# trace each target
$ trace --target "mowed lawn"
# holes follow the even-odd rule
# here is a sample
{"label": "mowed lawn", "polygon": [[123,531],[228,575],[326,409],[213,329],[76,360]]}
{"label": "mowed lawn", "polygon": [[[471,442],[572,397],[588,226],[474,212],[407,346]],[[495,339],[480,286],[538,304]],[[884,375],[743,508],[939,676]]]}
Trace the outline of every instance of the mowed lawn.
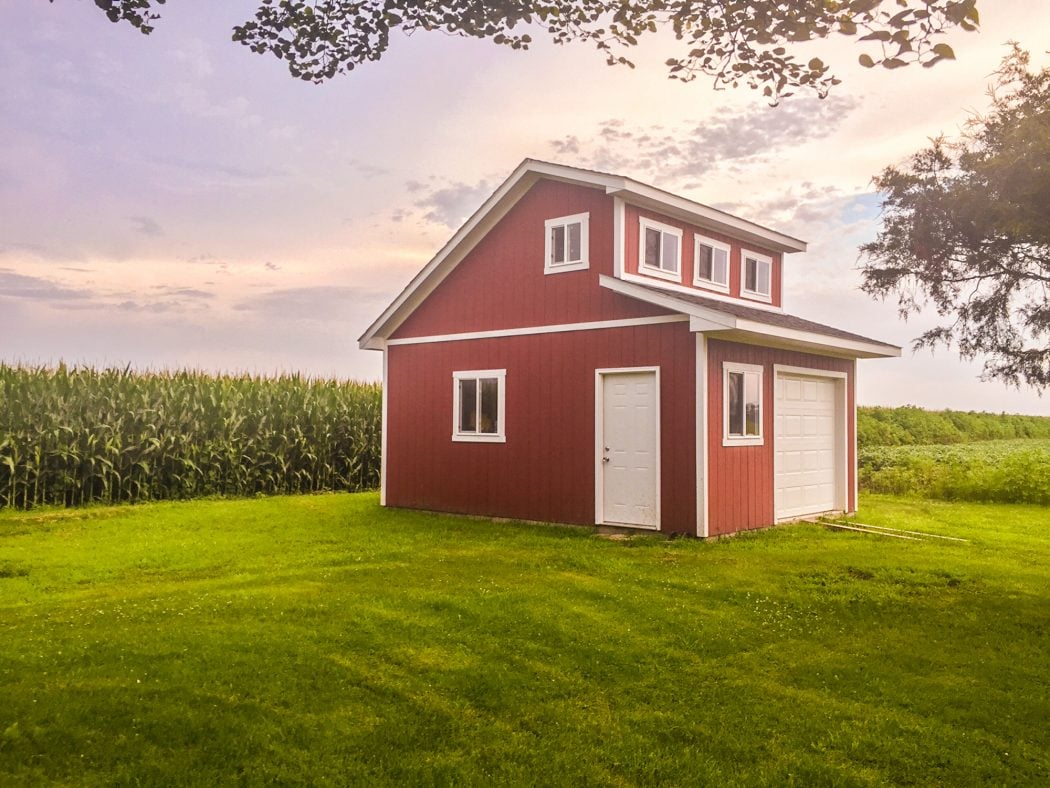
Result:
{"label": "mowed lawn", "polygon": [[862,501],[864,522],[960,536],[971,542],[903,541],[798,524],[718,541],[600,538],[585,529],[516,524],[381,509],[374,494],[160,504],[0,515],[0,783],[217,784],[264,782],[410,784],[927,784],[1047,784],[1050,775],[1050,508],[946,504],[869,496]]}

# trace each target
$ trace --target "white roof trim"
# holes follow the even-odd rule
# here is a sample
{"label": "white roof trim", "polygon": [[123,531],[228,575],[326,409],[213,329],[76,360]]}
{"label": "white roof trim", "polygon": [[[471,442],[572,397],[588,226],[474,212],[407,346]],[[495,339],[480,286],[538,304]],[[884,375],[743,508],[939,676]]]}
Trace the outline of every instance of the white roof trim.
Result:
{"label": "white roof trim", "polygon": [[803,252],[807,250],[806,242],[710,207],[669,193],[648,185],[624,178],[623,185],[617,188],[606,187],[607,193],[621,197],[629,203],[680,219],[694,225],[722,232],[735,238],[749,241],[770,250],[781,252]]}
{"label": "white roof trim", "polygon": [[723,232],[759,244],[764,248],[784,252],[803,251],[807,248],[804,242],[726,213],[621,176],[530,159],[525,159],[409,283],[380,316],[373,322],[359,339],[359,346],[364,349],[382,349],[384,340],[405,320],[540,177],[602,188],[608,194],[636,205],[678,218],[701,227]]}
{"label": "white roof trim", "polygon": [[848,339],[805,330],[772,325],[744,318],[683,301],[670,294],[657,293],[646,286],[640,286],[600,274],[599,285],[613,291],[657,306],[689,315],[691,331],[709,333],[718,338],[748,343],[802,350],[850,358],[900,357],[902,351],[899,347],[885,343]]}

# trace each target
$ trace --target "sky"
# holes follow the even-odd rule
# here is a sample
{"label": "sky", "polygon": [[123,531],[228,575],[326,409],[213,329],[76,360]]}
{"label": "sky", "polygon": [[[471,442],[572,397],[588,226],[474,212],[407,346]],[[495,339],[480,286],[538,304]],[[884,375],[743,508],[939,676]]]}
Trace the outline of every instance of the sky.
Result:
{"label": "sky", "polygon": [[1050,401],[1033,390],[980,380],[980,364],[963,362],[951,351],[911,353],[909,342],[937,319],[929,313],[902,323],[893,302],[876,302],[859,290],[858,247],[878,231],[879,203],[870,179],[888,165],[899,164],[938,134],[956,135],[969,116],[987,107],[987,84],[1012,38],[1031,51],[1035,67],[1049,66],[1050,15],[1043,0],[981,0],[982,32],[949,35],[958,59],[929,69],[867,70],[856,64],[862,46],[844,37],[799,48],[800,55],[822,57],[843,81],[825,101],[798,94],[771,108],[755,90],[716,90],[705,77],[686,84],[668,79],[663,61],[674,53],[674,39],[657,35],[632,52],[638,68],[611,67],[588,45],[557,46],[541,41],[528,53],[434,33],[395,38],[385,58],[320,86],[293,79],[279,61],[230,42],[230,29],[253,14],[253,0],[187,0],[166,4],[151,36],[107,21],[90,0],[34,0],[4,7],[0,56],[0,361],[178,368],[378,379],[381,354],[357,349],[356,338],[525,156],[622,174],[805,239],[810,251],[787,257],[784,274],[786,311],[904,347],[903,358],[859,362],[859,403],[1049,414]]}

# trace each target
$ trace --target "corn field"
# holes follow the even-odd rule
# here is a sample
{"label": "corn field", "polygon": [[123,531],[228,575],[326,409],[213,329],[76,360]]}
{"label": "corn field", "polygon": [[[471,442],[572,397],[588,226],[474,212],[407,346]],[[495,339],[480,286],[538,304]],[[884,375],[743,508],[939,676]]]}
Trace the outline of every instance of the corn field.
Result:
{"label": "corn field", "polygon": [[27,509],[40,505],[77,506],[93,502],[118,503],[217,495],[240,496],[368,489],[379,485],[381,390],[380,384],[307,379],[293,374],[274,378],[250,376],[212,376],[200,372],[138,373],[115,369],[25,367],[0,364],[0,506]]}

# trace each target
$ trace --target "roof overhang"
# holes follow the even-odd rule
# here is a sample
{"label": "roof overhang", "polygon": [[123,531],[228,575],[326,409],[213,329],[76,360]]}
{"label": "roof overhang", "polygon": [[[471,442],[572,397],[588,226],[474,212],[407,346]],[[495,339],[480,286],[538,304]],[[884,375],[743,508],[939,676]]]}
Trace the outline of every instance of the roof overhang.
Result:
{"label": "roof overhang", "polygon": [[535,183],[542,178],[598,188],[633,205],[665,214],[698,226],[746,240],[767,249],[783,252],[802,252],[807,248],[804,242],[718,210],[671,194],[625,177],[530,159],[525,159],[438,252],[359,338],[359,346],[364,349],[384,349],[385,341],[469,253]]}
{"label": "roof overhang", "polygon": [[691,331],[703,333],[711,337],[748,344],[802,351],[844,358],[876,358],[897,357],[901,355],[900,347],[884,343],[839,337],[812,331],[775,325],[741,317],[718,310],[687,302],[672,295],[660,293],[648,288],[601,274],[599,278],[600,285],[614,292],[689,316]]}

